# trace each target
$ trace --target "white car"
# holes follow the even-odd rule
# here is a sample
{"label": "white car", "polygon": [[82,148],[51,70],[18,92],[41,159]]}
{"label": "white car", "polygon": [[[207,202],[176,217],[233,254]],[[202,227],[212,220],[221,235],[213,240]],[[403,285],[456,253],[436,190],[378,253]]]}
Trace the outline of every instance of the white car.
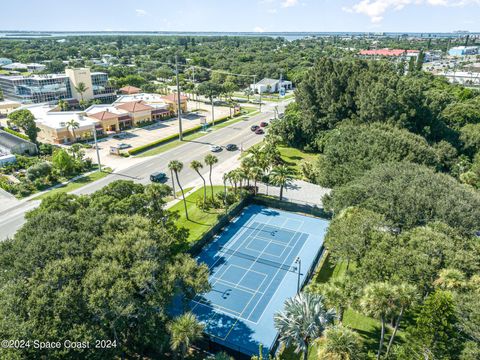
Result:
{"label": "white car", "polygon": [[210,151],[216,153],[214,152],[218,152],[222,151],[222,147],[217,145],[212,145],[211,144]]}

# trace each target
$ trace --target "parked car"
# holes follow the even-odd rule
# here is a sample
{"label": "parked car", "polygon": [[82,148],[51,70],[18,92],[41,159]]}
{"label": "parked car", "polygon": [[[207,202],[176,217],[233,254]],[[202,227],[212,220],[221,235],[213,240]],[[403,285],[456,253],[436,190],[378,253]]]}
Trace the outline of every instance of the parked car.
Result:
{"label": "parked car", "polygon": [[120,133],[113,135],[113,138],[116,139],[123,139],[127,137],[127,134],[125,133]]}
{"label": "parked car", "polygon": [[252,125],[250,129],[252,130],[250,131],[255,131],[260,128],[259,127],[258,125],[257,125]]}
{"label": "parked car", "polygon": [[255,134],[259,135],[264,134],[264,130],[262,128],[258,128],[255,132]]}
{"label": "parked car", "polygon": [[229,144],[225,146],[226,150],[229,151],[234,151],[238,149],[237,145],[235,144]]}
{"label": "parked car", "polygon": [[217,145],[211,145],[210,150],[212,152],[218,152],[222,151],[222,147]]}
{"label": "parked car", "polygon": [[162,172],[155,172],[150,175],[150,180],[153,182],[164,182],[167,178],[166,174]]}
{"label": "parked car", "polygon": [[120,143],[116,145],[117,148],[121,150],[124,149],[130,148],[131,146],[130,144],[124,143]]}
{"label": "parked car", "polygon": [[261,122],[260,125],[260,127],[267,127],[268,125],[268,123],[266,122]]}

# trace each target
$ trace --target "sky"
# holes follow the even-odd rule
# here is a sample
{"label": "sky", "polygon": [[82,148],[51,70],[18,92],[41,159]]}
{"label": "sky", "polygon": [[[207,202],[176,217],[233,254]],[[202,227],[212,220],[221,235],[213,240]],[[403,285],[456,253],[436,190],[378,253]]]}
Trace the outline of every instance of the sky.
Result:
{"label": "sky", "polygon": [[348,31],[371,32],[449,32],[459,30],[466,30],[480,33],[480,0],[128,0],[84,0],[78,1],[60,0],[21,0],[21,7],[17,1],[4,1],[0,7],[1,13],[0,30],[80,31],[199,31],[244,32]]}

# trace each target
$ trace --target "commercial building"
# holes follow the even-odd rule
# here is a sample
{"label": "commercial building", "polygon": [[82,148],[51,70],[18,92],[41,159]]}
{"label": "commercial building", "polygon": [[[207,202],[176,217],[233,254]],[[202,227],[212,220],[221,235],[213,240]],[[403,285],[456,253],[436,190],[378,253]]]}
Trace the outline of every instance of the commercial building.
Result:
{"label": "commercial building", "polygon": [[[27,103],[55,102],[61,99],[78,101],[85,100],[98,99],[103,102],[109,101],[113,101],[116,97],[114,89],[109,85],[107,73],[97,72],[91,73],[88,68],[76,68],[74,69],[66,69],[65,74],[58,74],[38,75],[24,76],[20,75],[12,76],[6,76],[0,75],[0,87],[3,91],[5,98],[22,102]],[[84,84],[86,90],[82,93],[78,92],[76,89],[80,83]]]}
{"label": "commercial building", "polygon": [[251,84],[250,87],[255,93],[274,93],[279,92],[282,87],[286,90],[289,90],[293,88],[292,82],[290,81],[277,79],[265,78],[255,84]]}
{"label": "commercial building", "polygon": [[126,95],[139,94],[141,91],[141,89],[133,86],[126,86],[119,89],[119,93]]}
{"label": "commercial building", "polygon": [[478,46],[458,46],[451,48],[448,52],[450,56],[459,56],[474,55],[478,54]]}
{"label": "commercial building", "polygon": [[43,71],[46,69],[46,65],[35,63],[23,64],[25,63],[15,63],[9,62],[11,63],[2,66],[3,70],[17,71],[21,71],[38,72]]}
{"label": "commercial building", "polygon": [[5,58],[0,58],[0,67],[2,67],[6,65],[12,64],[13,61],[11,59]]}
{"label": "commercial building", "polygon": [[[164,102],[168,104],[171,112],[175,114],[177,114],[178,104],[178,99],[176,94],[168,94],[170,95],[161,96],[161,98]],[[187,112],[187,102],[188,98],[184,95],[180,95],[180,105],[182,113],[183,113]]]}
{"label": "commercial building", "polygon": [[59,111],[58,107],[44,103],[40,104],[26,105],[20,108],[30,110],[34,116],[37,126],[40,130],[38,134],[38,140],[45,143],[58,144],[72,143],[79,140],[92,138],[94,129],[98,135],[111,134],[150,122],[171,117],[173,113],[169,104],[158,94],[138,94],[121,96],[113,104],[95,104],[83,111]]}
{"label": "commercial building", "polygon": [[441,73],[437,74],[446,77],[449,82],[455,84],[460,84],[467,87],[473,87],[477,88],[480,87],[480,73],[478,72],[455,71]]}
{"label": "commercial building", "polygon": [[10,113],[14,111],[22,105],[18,102],[9,100],[2,100],[4,101],[0,101],[0,118],[5,117]]}
{"label": "commercial building", "polygon": [[4,154],[27,154],[32,155],[36,154],[38,150],[36,145],[31,142],[9,133],[2,130],[0,130],[0,151]]}

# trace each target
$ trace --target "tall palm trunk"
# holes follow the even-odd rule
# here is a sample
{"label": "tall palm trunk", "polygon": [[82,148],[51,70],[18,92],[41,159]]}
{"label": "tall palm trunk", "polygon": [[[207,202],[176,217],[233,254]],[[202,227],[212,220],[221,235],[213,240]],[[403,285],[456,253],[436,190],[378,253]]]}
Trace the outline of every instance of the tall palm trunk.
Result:
{"label": "tall palm trunk", "polygon": [[216,125],[215,124],[214,108],[214,104],[213,97],[209,98],[211,99],[212,113],[212,126]]}
{"label": "tall palm trunk", "polygon": [[280,187],[280,194],[279,199],[282,200],[283,198],[283,190],[284,186],[282,184]]}
{"label": "tall palm trunk", "polygon": [[385,357],[387,358],[395,337],[399,327],[400,322],[403,316],[404,308],[403,306],[401,309],[395,325],[394,330],[390,338],[386,351],[386,355]]}
{"label": "tall palm trunk", "polygon": [[203,198],[203,204],[205,207],[206,199],[206,182],[204,177],[203,177],[199,171],[200,170],[196,170],[197,173],[201,178],[203,182],[204,197]]}
{"label": "tall palm trunk", "polygon": [[381,359],[380,358],[381,352],[383,346],[385,331],[385,321],[384,316],[381,316],[381,335],[380,340],[379,347],[377,355],[377,360]]}
{"label": "tall palm trunk", "polygon": [[170,170],[171,172],[172,187],[173,191],[173,195],[174,199],[176,199],[176,195],[175,186],[174,177],[173,170]]}
{"label": "tall palm trunk", "polygon": [[187,220],[189,220],[189,218],[187,208],[186,199],[184,193],[183,187],[181,185],[179,181],[178,171],[175,171],[175,174],[178,185],[181,191],[184,204],[184,207]]}
{"label": "tall palm trunk", "polygon": [[211,196],[213,202],[214,199],[214,195],[212,179],[212,165],[210,165],[209,178],[209,180],[211,188]]}
{"label": "tall palm trunk", "polygon": [[257,195],[257,178],[255,178],[254,181],[254,195]]}

